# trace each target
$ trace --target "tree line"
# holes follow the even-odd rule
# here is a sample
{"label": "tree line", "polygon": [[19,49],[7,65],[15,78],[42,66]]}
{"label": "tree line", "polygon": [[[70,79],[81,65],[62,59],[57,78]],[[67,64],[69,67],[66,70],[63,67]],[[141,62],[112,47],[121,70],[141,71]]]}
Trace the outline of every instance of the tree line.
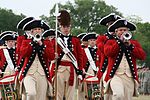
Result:
{"label": "tree line", "polygon": [[[71,20],[72,26],[72,34],[76,36],[77,35],[83,32],[95,32],[99,34],[102,34],[106,32],[106,27],[99,24],[100,19],[104,16],[111,13],[115,13],[123,17],[124,17],[122,13],[116,10],[118,9],[113,6],[110,6],[105,3],[105,1],[101,0],[75,0],[74,3],[69,2],[69,1],[64,4],[59,4],[59,9],[65,9],[69,11],[70,12],[72,21]],[[133,32],[133,38],[139,41],[144,49],[147,55],[147,57],[145,61],[139,61],[137,62],[142,65],[145,62],[147,67],[148,65],[150,68],[150,30],[150,23],[146,22],[147,23],[143,23],[141,18],[138,16],[128,16],[127,19],[131,21],[137,25],[137,30]],[[13,31],[18,31],[16,28],[17,23],[26,16],[22,14],[18,15],[14,14],[12,10],[4,9],[0,8],[0,31],[12,30]],[[49,16],[41,15],[40,18],[47,22],[50,26],[51,28],[55,28],[55,20],[56,20],[54,15],[55,9],[55,4],[54,6],[50,11],[50,12]]]}

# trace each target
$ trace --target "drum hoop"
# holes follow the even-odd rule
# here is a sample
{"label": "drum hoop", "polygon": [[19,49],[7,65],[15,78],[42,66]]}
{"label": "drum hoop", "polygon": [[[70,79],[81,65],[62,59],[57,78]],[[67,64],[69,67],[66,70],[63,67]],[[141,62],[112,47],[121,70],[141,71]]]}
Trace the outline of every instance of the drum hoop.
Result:
{"label": "drum hoop", "polygon": [[[10,84],[14,84],[15,80],[15,77],[14,80],[12,80],[8,82],[0,82],[0,85],[4,85],[7,84],[5,85]],[[14,75],[8,75],[10,76],[6,76],[0,79],[0,80],[7,79],[5,78],[16,76]]]}
{"label": "drum hoop", "polygon": [[85,81],[83,82],[90,83],[88,84],[93,83],[98,84],[100,82],[97,80],[92,80],[90,81],[85,79],[92,78],[94,76],[89,76],[83,80]]}

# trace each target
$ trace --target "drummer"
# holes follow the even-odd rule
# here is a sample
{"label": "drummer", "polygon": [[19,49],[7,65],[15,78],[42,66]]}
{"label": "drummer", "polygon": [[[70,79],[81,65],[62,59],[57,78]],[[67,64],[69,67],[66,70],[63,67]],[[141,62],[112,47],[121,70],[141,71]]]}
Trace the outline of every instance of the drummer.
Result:
{"label": "drummer", "polygon": [[[90,77],[96,76],[99,66],[100,62],[99,64],[100,60],[100,54],[99,50],[96,45],[96,40],[98,35],[95,33],[89,33],[83,37],[83,39],[88,41],[88,47],[84,49],[84,53],[83,51],[84,57],[83,55],[84,59],[83,57],[84,61],[83,60],[84,64],[84,69],[83,73],[85,73],[85,76],[84,76],[86,80],[89,76]],[[92,88],[90,88],[93,83],[91,83],[89,84],[88,82],[87,86],[88,90],[87,88],[88,93],[91,93],[92,92]],[[92,94],[89,94],[88,96],[88,100],[92,100]]]}
{"label": "drummer", "polygon": [[[2,33],[1,32],[0,40],[3,42],[0,47],[0,78],[7,76],[9,76],[14,74],[17,61],[17,58],[15,45],[17,37],[16,32],[10,31],[6,31]],[[1,100],[2,96],[1,97],[1,92],[0,94],[0,100]],[[5,41],[5,45],[7,46],[3,46],[4,44],[4,40]]]}
{"label": "drummer", "polygon": [[1,65],[0,69],[0,73],[1,77],[2,77],[14,74],[17,61],[16,49],[16,45],[15,47],[16,43],[17,36],[16,32],[10,31],[6,31],[2,33],[0,39],[1,37],[1,40],[5,41],[5,45],[7,46],[2,46],[4,47],[0,49],[0,67]]}

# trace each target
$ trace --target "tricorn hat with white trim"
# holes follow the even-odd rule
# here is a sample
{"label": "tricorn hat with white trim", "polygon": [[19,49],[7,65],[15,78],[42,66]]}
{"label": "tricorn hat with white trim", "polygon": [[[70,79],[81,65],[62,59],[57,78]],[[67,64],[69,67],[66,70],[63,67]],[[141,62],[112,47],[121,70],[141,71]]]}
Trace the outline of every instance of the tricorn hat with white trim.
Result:
{"label": "tricorn hat with white trim", "polygon": [[89,33],[83,36],[82,41],[88,41],[90,39],[97,39],[98,34],[97,34],[93,32],[94,33]]}
{"label": "tricorn hat with white trim", "polygon": [[121,19],[119,19],[112,24],[108,29],[109,32],[115,32],[116,29],[120,27],[126,27],[130,30],[128,31],[132,31],[136,30],[136,25],[130,22],[123,18]]}
{"label": "tricorn hat with white trim", "polygon": [[17,29],[23,29],[24,25],[29,22],[33,20],[35,18],[33,17],[26,17],[20,21],[19,22],[17,25]]}
{"label": "tricorn hat with white trim", "polygon": [[16,40],[18,36],[16,32],[12,31],[6,31],[2,33],[1,32],[0,39],[5,41],[6,40]]}
{"label": "tricorn hat with white trim", "polygon": [[24,25],[23,30],[30,30],[36,28],[41,28],[45,30],[48,30],[49,29],[49,25],[42,20],[33,20],[29,22]]}
{"label": "tricorn hat with white trim", "polygon": [[106,26],[107,24],[108,23],[112,21],[114,21],[114,22],[119,19],[121,19],[121,17],[120,16],[115,14],[116,13],[110,13],[110,14],[102,18],[99,22],[100,24]]}

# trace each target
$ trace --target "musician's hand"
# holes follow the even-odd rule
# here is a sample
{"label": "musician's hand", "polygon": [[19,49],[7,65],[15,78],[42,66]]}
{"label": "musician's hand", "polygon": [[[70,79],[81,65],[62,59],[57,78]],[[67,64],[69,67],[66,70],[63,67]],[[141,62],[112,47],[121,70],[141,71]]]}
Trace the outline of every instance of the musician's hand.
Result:
{"label": "musician's hand", "polygon": [[119,37],[122,42],[124,39],[122,34],[120,37]]}
{"label": "musician's hand", "polygon": [[78,79],[82,81],[83,80],[82,75],[78,75]]}
{"label": "musician's hand", "polygon": [[55,53],[55,59],[58,59],[59,58],[58,53]]}
{"label": "musician's hand", "polygon": [[86,72],[85,69],[82,69],[83,73],[83,75],[87,73]]}
{"label": "musician's hand", "polygon": [[39,41],[36,42],[41,46],[43,44],[41,40]]}
{"label": "musician's hand", "polygon": [[124,43],[126,46],[130,46],[131,44],[131,42],[129,41],[124,41]]}

